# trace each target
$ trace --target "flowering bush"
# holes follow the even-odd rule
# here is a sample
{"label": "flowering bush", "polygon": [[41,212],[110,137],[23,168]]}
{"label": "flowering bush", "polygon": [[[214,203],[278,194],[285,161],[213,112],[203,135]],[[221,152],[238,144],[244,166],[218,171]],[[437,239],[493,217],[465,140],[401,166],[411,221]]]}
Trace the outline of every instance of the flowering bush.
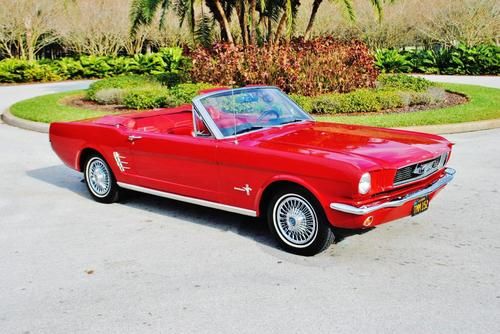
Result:
{"label": "flowering bush", "polygon": [[358,88],[374,87],[378,72],[374,66],[374,60],[365,44],[358,41],[346,42],[338,41],[330,37],[321,37],[316,39],[307,41],[296,39],[285,45],[243,46],[239,45],[217,44],[211,49],[199,48],[192,51],[190,55],[192,59],[191,79],[196,82],[205,82],[222,85],[238,85],[261,84],[278,86],[286,92],[309,96],[332,92],[348,92]]}

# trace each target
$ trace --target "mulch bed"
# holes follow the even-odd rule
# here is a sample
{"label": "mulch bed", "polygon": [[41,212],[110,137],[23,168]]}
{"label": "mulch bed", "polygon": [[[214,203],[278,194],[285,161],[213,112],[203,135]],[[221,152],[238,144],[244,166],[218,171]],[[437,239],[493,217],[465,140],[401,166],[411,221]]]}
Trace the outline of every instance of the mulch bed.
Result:
{"label": "mulch bed", "polygon": [[[441,102],[432,104],[408,106],[399,108],[390,109],[386,109],[379,112],[341,114],[341,115],[352,116],[395,113],[404,113],[428,110],[442,108],[467,103],[468,101],[467,97],[461,94],[446,91],[444,100]],[[122,105],[101,105],[93,101],[85,100],[83,94],[79,95],[69,96],[61,100],[61,103],[73,107],[99,111],[123,113],[132,112],[136,112],[139,110],[129,109]]]}
{"label": "mulch bed", "polygon": [[84,94],[80,94],[76,95],[71,95],[62,99],[60,103],[73,107],[91,110],[107,112],[125,113],[130,112],[135,112],[139,111],[135,109],[130,109],[122,105],[102,105],[90,100],[85,100]]}

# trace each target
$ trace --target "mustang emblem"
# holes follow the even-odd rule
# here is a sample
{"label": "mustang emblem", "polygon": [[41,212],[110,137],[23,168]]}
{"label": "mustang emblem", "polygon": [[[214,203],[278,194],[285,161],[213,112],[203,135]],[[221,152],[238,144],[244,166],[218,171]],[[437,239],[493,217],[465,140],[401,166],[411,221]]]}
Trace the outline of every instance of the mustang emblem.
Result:
{"label": "mustang emblem", "polygon": [[247,196],[250,196],[250,191],[251,193],[252,189],[247,183],[244,187],[234,187],[234,190],[241,191],[241,192],[245,192]]}
{"label": "mustang emblem", "polygon": [[434,170],[437,166],[439,162],[440,161],[437,160],[422,164],[417,165],[413,171],[413,174],[420,175],[424,175],[428,174]]}

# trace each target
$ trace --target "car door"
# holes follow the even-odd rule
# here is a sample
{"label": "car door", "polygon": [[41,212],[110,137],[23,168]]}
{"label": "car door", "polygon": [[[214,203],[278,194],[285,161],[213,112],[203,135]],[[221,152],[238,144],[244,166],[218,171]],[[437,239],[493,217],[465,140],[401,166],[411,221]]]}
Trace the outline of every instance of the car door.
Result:
{"label": "car door", "polygon": [[130,130],[128,134],[129,142],[129,154],[132,160],[133,169],[127,171],[135,176],[137,185],[167,192],[213,201],[218,201],[217,166],[216,158],[217,146],[217,141],[210,137],[196,137],[189,135],[184,135],[152,133]]}

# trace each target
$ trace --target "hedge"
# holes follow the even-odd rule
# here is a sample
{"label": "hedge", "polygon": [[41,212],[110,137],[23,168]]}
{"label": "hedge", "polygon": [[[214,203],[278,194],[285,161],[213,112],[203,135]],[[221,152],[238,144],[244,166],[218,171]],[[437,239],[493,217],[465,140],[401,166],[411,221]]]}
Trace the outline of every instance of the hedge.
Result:
{"label": "hedge", "polygon": [[290,96],[293,100],[307,112],[319,114],[357,113],[372,112],[377,112],[382,110],[398,108],[409,106],[437,103],[443,101],[445,97],[445,93],[443,89],[435,86],[429,81],[422,78],[413,77],[405,75],[380,75],[377,83],[378,89],[361,89],[348,93],[341,94],[337,93],[324,94],[316,97],[309,97],[292,94]]}
{"label": "hedge", "polygon": [[295,39],[286,44],[257,46],[250,45],[244,46],[239,45],[217,44],[211,48],[199,48],[192,51],[190,55],[193,65],[191,72],[191,79],[196,82],[206,82],[218,85],[241,86],[252,84],[260,84],[277,86],[286,92],[307,96],[311,96],[334,92],[348,92],[356,89],[374,87],[378,72],[374,65],[373,57],[364,43],[357,41],[346,42],[336,40],[330,37],[320,37],[312,40]]}
{"label": "hedge", "polygon": [[213,88],[213,85],[205,83],[185,83],[170,87],[165,86],[157,76],[146,76],[130,75],[103,79],[92,83],[86,92],[86,99],[102,104],[124,105],[129,108],[134,109],[147,109],[163,107],[170,107],[181,104],[190,103],[193,98],[198,95],[201,90]]}
{"label": "hedge", "polygon": [[464,44],[460,44],[454,47],[435,49],[412,49],[408,50],[380,49],[375,52],[375,64],[382,72],[391,73],[410,73],[442,74],[483,75],[496,75],[500,74],[500,46],[494,45],[482,45],[469,47]]}
{"label": "hedge", "polygon": [[182,55],[182,49],[176,47],[172,48],[165,48],[156,53],[114,57],[110,56],[81,56],[74,58],[67,57],[56,60],[49,60],[31,61],[16,59],[5,59],[0,61],[0,82],[7,83],[13,83],[43,81],[54,81],[70,79],[91,79],[133,74],[142,75],[156,75],[165,82],[175,84],[189,79],[188,75],[190,66],[190,59]]}

